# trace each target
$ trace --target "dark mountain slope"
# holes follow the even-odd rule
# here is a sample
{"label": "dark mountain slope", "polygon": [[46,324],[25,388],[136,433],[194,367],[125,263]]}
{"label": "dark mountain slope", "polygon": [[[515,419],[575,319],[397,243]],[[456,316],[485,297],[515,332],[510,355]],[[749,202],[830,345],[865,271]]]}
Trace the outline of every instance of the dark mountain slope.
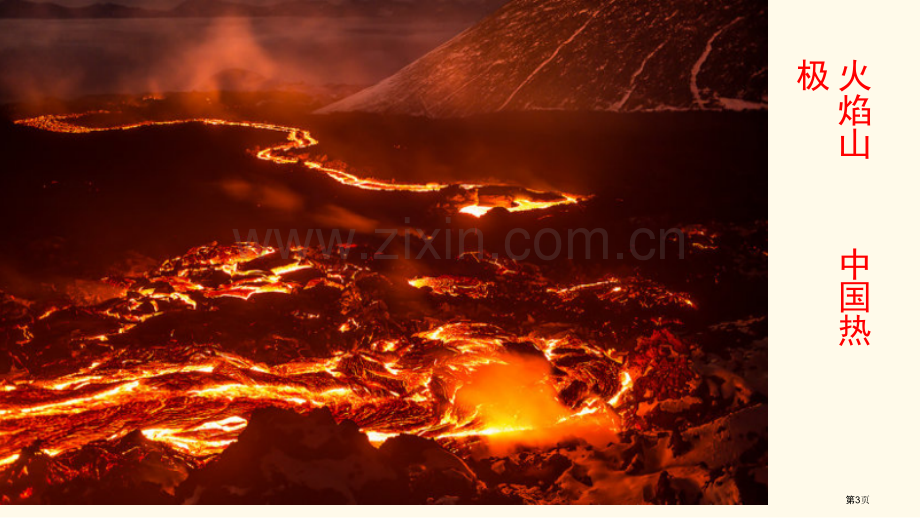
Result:
{"label": "dark mountain slope", "polygon": [[345,111],[393,112],[436,117],[463,116],[507,110],[594,110],[629,111],[751,109],[767,108],[766,3],[746,0],[669,0],[658,2],[639,0],[514,0],[476,25],[379,84],[323,109],[322,112]]}

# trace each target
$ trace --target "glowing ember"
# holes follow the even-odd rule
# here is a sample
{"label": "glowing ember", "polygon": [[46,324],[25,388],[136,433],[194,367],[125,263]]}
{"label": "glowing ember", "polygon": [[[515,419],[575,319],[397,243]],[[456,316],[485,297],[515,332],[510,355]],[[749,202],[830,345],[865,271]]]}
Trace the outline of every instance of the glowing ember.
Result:
{"label": "glowing ember", "polygon": [[434,277],[419,277],[408,281],[411,286],[418,288],[431,288],[432,292],[437,295],[446,295],[454,297],[463,296],[474,298],[481,298],[486,296],[490,287],[492,284],[475,278],[467,277],[448,276]]}
{"label": "glowing ember", "polygon": [[628,390],[632,387],[632,378],[629,373],[630,372],[624,370],[622,373],[621,388],[608,402],[609,405],[615,408],[619,405],[620,399],[625,393]]}
{"label": "glowing ember", "polygon": [[464,206],[466,207],[461,208],[459,212],[471,215],[475,217],[480,218],[494,208],[492,207],[485,207],[476,205]]}

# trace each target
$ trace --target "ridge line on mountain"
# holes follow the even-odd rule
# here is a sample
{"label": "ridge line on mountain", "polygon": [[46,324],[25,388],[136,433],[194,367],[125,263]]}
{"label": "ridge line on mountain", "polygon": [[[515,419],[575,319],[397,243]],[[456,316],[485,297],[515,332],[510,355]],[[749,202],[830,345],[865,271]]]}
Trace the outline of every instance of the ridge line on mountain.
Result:
{"label": "ridge line on mountain", "polygon": [[719,29],[711,36],[707,42],[703,52],[698,60],[696,61],[691,69],[690,86],[690,90],[694,97],[694,102],[700,109],[704,108],[704,104],[700,94],[697,82],[698,75],[702,67],[712,50],[712,44],[719,35],[730,27],[744,18],[742,15],[734,19],[730,22]]}
{"label": "ridge line on mountain", "polygon": [[597,16],[603,9],[603,7],[597,9],[579,29],[568,39],[558,46],[549,58],[543,62],[518,86],[498,109],[500,111],[504,109],[524,86],[532,80],[535,75],[556,58],[561,50],[581,34],[584,30]]}
{"label": "ridge line on mountain", "polygon": [[624,95],[614,106],[614,110],[621,110],[636,88],[635,81],[640,74],[641,74],[649,60],[670,41],[670,36],[668,36],[654,49],[645,57],[636,71],[630,76],[630,83],[627,91]]}

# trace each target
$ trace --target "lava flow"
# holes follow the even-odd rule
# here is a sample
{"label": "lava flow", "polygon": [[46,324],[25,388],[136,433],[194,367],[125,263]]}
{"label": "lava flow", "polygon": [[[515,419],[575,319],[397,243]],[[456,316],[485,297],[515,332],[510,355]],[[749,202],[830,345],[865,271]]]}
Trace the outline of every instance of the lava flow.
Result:
{"label": "lava flow", "polygon": [[[587,340],[574,333],[546,333],[526,325],[507,326],[433,314],[421,319],[385,311],[382,303],[404,290],[391,283],[431,290],[430,297],[477,298],[496,305],[515,292],[562,319],[584,311],[570,295],[575,288],[560,287],[510,261],[475,261],[481,279],[451,276],[389,280],[369,266],[300,249],[296,258],[283,259],[277,250],[255,245],[236,247],[200,247],[140,277],[108,280],[122,288],[122,295],[95,306],[26,307],[14,327],[21,375],[6,380],[0,393],[0,460],[13,463],[19,450],[38,441],[46,452],[59,452],[140,429],[145,436],[195,456],[207,456],[223,450],[246,425],[246,416],[256,407],[271,405],[299,410],[326,406],[339,418],[353,420],[376,441],[403,432],[444,440],[523,431],[538,425],[544,429],[579,422],[614,430],[619,427],[614,407],[632,383],[623,358],[611,344]],[[482,405],[457,402],[457,394],[484,365],[516,365],[523,358],[537,359],[548,367],[538,381],[556,394],[584,386],[564,401],[565,413],[522,427],[499,426],[482,412]],[[642,283],[633,279],[607,279],[579,289],[615,309],[643,297]],[[661,289],[654,303],[678,308],[686,296]],[[60,337],[61,326],[75,329],[69,336]]]}
{"label": "lava flow", "polygon": [[[98,297],[25,300],[0,291],[0,350],[11,367],[0,379],[0,501],[70,501],[53,492],[85,480],[100,481],[122,461],[133,466],[153,458],[168,467],[156,475],[161,498],[186,499],[210,469],[260,444],[259,434],[291,419],[313,431],[336,427],[330,438],[362,434],[361,443],[347,442],[364,459],[383,459],[399,472],[399,448],[433,448],[459,462],[447,471],[471,470],[466,464],[484,451],[495,453],[511,447],[541,452],[541,470],[559,463],[555,451],[573,437],[602,449],[647,431],[651,434],[702,423],[752,406],[745,384],[732,378],[722,387],[716,367],[702,366],[698,346],[675,333],[697,315],[701,299],[651,278],[638,268],[527,263],[484,253],[464,253],[449,260],[383,261],[375,258],[378,242],[363,236],[334,253],[311,247],[280,249],[253,243],[201,245],[173,258],[100,280]],[[318,143],[305,129],[274,124],[198,118],[105,125],[77,123],[95,113],[22,119],[19,124],[53,132],[84,133],[184,124],[242,127],[286,135],[285,142],[252,152],[257,158],[278,164],[301,165],[351,187],[373,191],[442,192],[453,210],[481,218],[499,206],[508,212],[539,211],[580,202],[584,196],[497,185],[390,183],[362,177],[325,165],[305,151]],[[723,253],[722,235],[698,224],[687,228],[689,264],[702,276],[726,275],[709,261]],[[669,279],[687,289],[700,285],[672,275]],[[636,445],[614,455],[646,451]]]}
{"label": "lava flow", "polygon": [[[145,121],[133,123],[101,126],[78,124],[78,120],[96,115],[108,114],[108,111],[100,111],[63,115],[47,115],[18,120],[17,124],[60,133],[85,133],[134,129],[152,126],[166,126],[197,123],[214,126],[244,127],[286,134],[286,142],[257,151],[255,155],[260,159],[280,164],[300,164],[308,169],[322,173],[343,185],[372,191],[437,192],[446,189],[451,184],[433,183],[419,184],[390,182],[360,177],[337,168],[330,167],[312,158],[305,150],[319,143],[306,129],[261,122],[234,121],[212,118],[194,118],[158,121]],[[504,204],[486,205],[473,204],[458,208],[458,212],[481,217],[495,207],[502,206],[511,212],[518,212],[545,209],[562,205],[574,204],[584,200],[585,196],[566,193],[550,193],[517,188],[520,193]],[[478,198],[477,192],[484,187],[505,187],[463,183],[458,186],[472,198]]]}
{"label": "lava flow", "polygon": [[[44,451],[54,453],[76,448],[93,441],[118,438],[138,428],[148,438],[201,458],[222,451],[246,425],[246,417],[254,408],[269,405],[300,410],[328,406],[338,418],[353,420],[376,441],[404,432],[444,440],[571,426],[573,422],[615,431],[621,425],[616,410],[640,373],[630,373],[628,357],[611,339],[589,338],[597,303],[611,315],[636,312],[685,311],[694,307],[687,296],[638,278],[607,278],[587,284],[559,285],[511,260],[463,258],[471,274],[397,279],[376,271],[373,261],[353,261],[301,249],[286,260],[277,250],[257,245],[200,247],[136,278],[108,279],[123,295],[93,306],[40,307],[11,298],[6,301],[22,310],[6,329],[16,337],[15,355],[21,371],[5,381],[0,394],[0,460],[13,463],[19,450],[38,441]],[[522,427],[498,423],[482,405],[456,396],[484,366],[519,364],[523,359],[538,359],[547,369],[536,381],[556,395],[563,412]],[[458,307],[423,315],[399,307],[396,297],[438,297]],[[467,299],[503,308],[506,316],[490,323],[462,316]],[[550,326],[550,322],[569,322],[568,329]],[[521,392],[517,385],[507,385],[514,395]]]}

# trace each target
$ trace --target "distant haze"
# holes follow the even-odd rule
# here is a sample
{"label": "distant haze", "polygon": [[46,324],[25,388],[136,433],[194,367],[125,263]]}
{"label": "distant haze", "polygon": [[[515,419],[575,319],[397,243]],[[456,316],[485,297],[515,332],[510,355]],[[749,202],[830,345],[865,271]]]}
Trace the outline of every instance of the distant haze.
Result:
{"label": "distant haze", "polygon": [[322,18],[276,18],[99,19],[77,20],[0,20],[0,102],[35,100],[49,96],[67,99],[90,94],[215,90],[214,78],[229,71],[259,88],[291,87],[296,88],[333,84],[370,85],[393,73],[468,27],[470,20],[444,20],[406,21],[398,19]]}
{"label": "distant haze", "polygon": [[[33,0],[37,1],[44,1],[70,7],[80,7],[98,3],[105,3],[109,2],[132,7],[159,9],[168,9],[180,4],[185,0]],[[507,0],[402,0],[408,3],[438,3],[462,6],[468,6],[471,11],[481,11],[484,5],[488,9],[500,7]],[[278,3],[282,0],[232,0],[236,3],[254,5],[269,5]],[[332,3],[343,3],[343,0],[339,0]],[[372,4],[374,0],[363,0]],[[302,0],[308,2],[315,0]]]}

